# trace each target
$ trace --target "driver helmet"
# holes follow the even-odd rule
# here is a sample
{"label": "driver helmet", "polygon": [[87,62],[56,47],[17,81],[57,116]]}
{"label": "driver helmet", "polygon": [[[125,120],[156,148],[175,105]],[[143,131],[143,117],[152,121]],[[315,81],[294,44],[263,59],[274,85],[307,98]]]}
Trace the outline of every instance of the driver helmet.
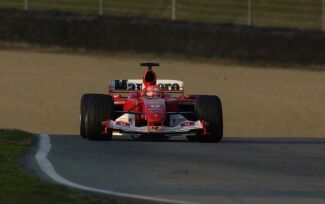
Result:
{"label": "driver helmet", "polygon": [[148,97],[162,97],[163,95],[162,89],[158,86],[156,85],[152,85],[148,87],[145,94]]}

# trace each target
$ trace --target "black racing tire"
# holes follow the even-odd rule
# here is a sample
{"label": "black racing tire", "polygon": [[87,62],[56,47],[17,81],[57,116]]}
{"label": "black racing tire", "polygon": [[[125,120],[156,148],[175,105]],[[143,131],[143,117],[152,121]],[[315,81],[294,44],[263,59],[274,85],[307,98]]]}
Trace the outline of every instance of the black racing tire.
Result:
{"label": "black racing tire", "polygon": [[112,131],[110,131],[107,136],[103,134],[104,130],[104,125],[103,127],[102,122],[108,119],[113,119],[114,117],[114,103],[113,98],[109,95],[97,94],[91,96],[87,104],[87,108],[84,119],[84,129],[85,137],[89,139],[90,140],[111,140],[112,138]]}
{"label": "black racing tire", "polygon": [[208,123],[207,129],[209,133],[208,135],[203,135],[202,133],[198,134],[198,137],[201,142],[219,142],[222,140],[223,136],[223,120],[222,107],[221,102],[218,96],[201,95],[203,96],[198,96],[195,100],[195,105],[194,109],[196,119],[198,120],[202,120]]}
{"label": "black racing tire", "polygon": [[94,94],[85,94],[81,97],[80,106],[80,135],[82,138],[86,138],[85,131],[85,116],[87,109],[87,107],[89,100]]}
{"label": "black racing tire", "polygon": [[199,140],[197,136],[193,135],[189,135],[191,136],[186,136],[187,140],[191,142],[197,142]]}
{"label": "black racing tire", "polygon": [[91,98],[102,94],[85,94],[81,97],[80,106],[80,135],[82,138],[86,138],[85,131],[85,115],[87,111],[88,104]]}

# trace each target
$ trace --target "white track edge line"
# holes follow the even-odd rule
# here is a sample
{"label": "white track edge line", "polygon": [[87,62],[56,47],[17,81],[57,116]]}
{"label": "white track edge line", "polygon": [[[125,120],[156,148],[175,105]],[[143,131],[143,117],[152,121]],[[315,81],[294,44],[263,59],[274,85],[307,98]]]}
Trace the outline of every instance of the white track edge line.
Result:
{"label": "white track edge line", "polygon": [[186,204],[196,204],[192,202],[190,202],[173,200],[169,199],[158,198],[147,196],[143,196],[131,194],[112,191],[103,189],[99,189],[91,187],[86,186],[72,182],[64,178],[56,172],[55,168],[54,167],[47,157],[50,151],[51,147],[50,138],[48,134],[40,134],[39,145],[35,158],[41,170],[54,181],[60,184],[74,188],[87,191],[99,193],[114,196],[122,197],[132,199],[137,199],[149,201],[165,203]]}

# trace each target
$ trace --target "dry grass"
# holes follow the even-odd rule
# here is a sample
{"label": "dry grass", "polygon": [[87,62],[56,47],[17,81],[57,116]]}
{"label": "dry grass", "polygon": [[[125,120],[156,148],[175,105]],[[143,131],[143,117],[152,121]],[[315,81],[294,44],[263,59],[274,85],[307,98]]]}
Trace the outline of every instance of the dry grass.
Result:
{"label": "dry grass", "polygon": [[42,132],[64,134],[77,134],[79,129],[79,101],[82,94],[88,92],[106,93],[108,79],[141,78],[142,72],[138,62],[149,60],[161,62],[161,67],[157,70],[159,78],[185,79],[185,87],[186,93],[209,94],[218,94],[223,101],[226,136],[295,137],[325,137],[325,111],[323,107],[325,103],[325,72],[303,70],[271,68],[264,69],[258,66],[252,68],[222,63],[213,63],[178,61],[164,57],[132,55],[128,54],[117,56],[74,54],[59,54],[60,49],[54,53],[25,50],[0,50],[0,106],[1,113],[0,128],[17,128],[35,132]]}

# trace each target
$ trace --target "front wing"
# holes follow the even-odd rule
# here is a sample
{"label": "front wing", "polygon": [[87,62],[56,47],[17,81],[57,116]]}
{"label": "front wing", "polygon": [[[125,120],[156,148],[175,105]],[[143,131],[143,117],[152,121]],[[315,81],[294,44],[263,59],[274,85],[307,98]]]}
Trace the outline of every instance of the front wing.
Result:
{"label": "front wing", "polygon": [[127,133],[146,134],[177,134],[188,133],[204,129],[204,126],[202,121],[184,121],[177,125],[173,127],[163,126],[144,126],[138,127],[134,125],[127,122],[121,121],[117,121],[110,120],[103,122],[104,127],[105,125],[105,132],[108,132],[108,130],[112,130],[115,131],[117,130],[123,133]]}

